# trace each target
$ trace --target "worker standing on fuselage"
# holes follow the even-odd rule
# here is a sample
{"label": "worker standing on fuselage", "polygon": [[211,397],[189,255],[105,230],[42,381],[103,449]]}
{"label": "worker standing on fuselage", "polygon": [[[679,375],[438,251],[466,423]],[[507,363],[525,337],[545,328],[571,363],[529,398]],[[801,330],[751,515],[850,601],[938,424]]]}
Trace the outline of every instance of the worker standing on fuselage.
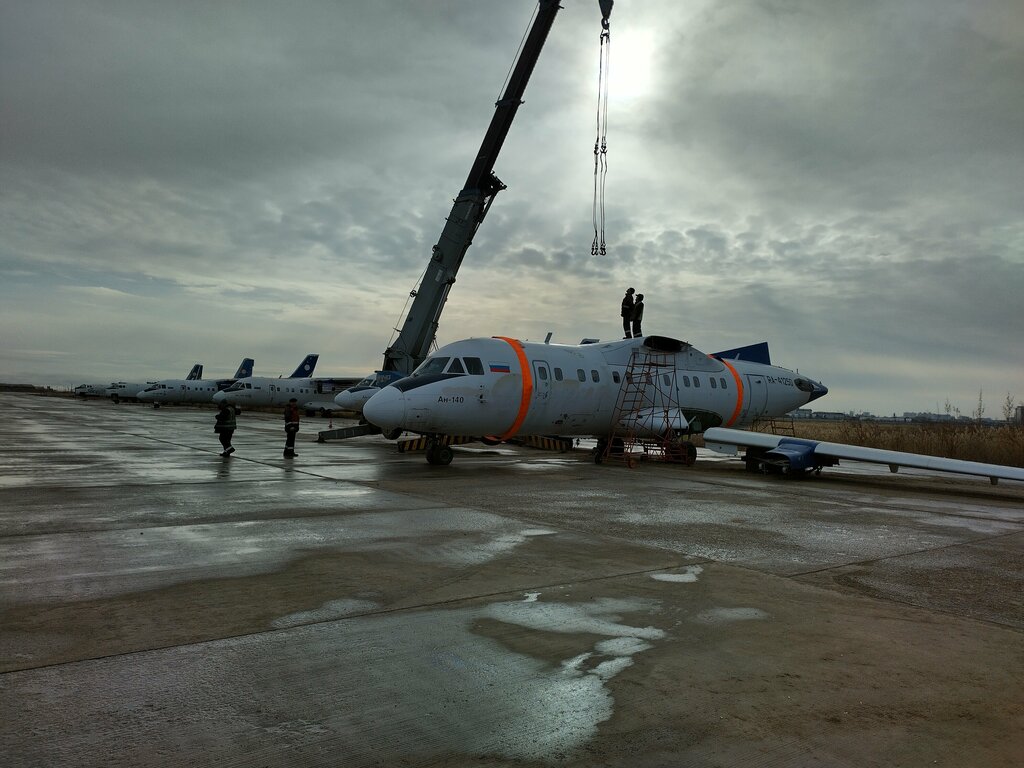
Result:
{"label": "worker standing on fuselage", "polygon": [[637,294],[636,299],[632,311],[632,334],[633,338],[638,338],[642,337],[642,331],[641,327],[644,311],[644,294]]}
{"label": "worker standing on fuselage", "polygon": [[284,458],[293,458],[297,455],[294,450],[295,441],[295,437],[299,430],[300,414],[296,398],[291,398],[284,409],[284,414],[286,441],[284,452]]}
{"label": "worker standing on fuselage", "polygon": [[631,328],[631,324],[633,315],[634,301],[633,295],[635,291],[631,286],[626,291],[621,303],[621,313],[624,334],[624,338],[628,339],[632,337]]}

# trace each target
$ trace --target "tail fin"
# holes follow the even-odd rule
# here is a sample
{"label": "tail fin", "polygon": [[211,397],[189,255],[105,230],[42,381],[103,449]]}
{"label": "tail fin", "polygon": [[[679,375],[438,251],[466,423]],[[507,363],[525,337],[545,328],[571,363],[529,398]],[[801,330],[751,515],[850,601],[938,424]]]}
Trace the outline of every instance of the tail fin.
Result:
{"label": "tail fin", "polygon": [[235,379],[248,378],[253,376],[254,360],[250,358],[244,358],[241,363],[234,376]]}
{"label": "tail fin", "polygon": [[767,365],[771,365],[769,349],[767,341],[756,344],[715,353],[710,356],[722,359],[740,359],[747,361],[759,363]]}
{"label": "tail fin", "polygon": [[189,374],[187,375],[186,380],[201,380],[203,371],[203,365],[197,362],[192,368]]}
{"label": "tail fin", "polygon": [[319,356],[318,354],[309,354],[288,378],[304,378],[312,376],[314,370]]}

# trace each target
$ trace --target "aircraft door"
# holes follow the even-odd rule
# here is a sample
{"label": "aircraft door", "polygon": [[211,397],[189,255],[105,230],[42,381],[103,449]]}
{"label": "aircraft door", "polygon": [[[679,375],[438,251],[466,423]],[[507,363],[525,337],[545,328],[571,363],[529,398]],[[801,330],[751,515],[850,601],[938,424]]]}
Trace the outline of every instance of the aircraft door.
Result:
{"label": "aircraft door", "polygon": [[533,363],[533,395],[530,410],[532,418],[543,418],[546,414],[548,404],[551,398],[552,374],[549,366],[546,361],[536,360]]}
{"label": "aircraft door", "polygon": [[747,374],[747,391],[741,420],[745,422],[751,421],[767,411],[768,399],[768,386],[765,377],[761,375]]}

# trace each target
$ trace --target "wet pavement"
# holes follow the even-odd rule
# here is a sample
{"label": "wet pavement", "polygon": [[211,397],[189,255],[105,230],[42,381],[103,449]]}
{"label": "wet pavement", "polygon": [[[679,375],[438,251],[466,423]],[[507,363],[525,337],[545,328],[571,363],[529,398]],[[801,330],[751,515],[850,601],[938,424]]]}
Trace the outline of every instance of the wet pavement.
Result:
{"label": "wet pavement", "polygon": [[746,474],[741,463],[702,453],[697,467],[594,465],[583,452],[561,454],[509,448],[459,447],[451,467],[435,467],[377,437],[321,445],[312,442],[325,420],[305,420],[295,461],[282,459],[283,428],[274,414],[241,414],[234,457],[221,459],[211,409],[146,406],[3,394],[0,405],[0,755],[12,766],[527,766],[888,766],[892,765],[1017,766],[1024,743],[1024,486],[846,466],[797,482]]}

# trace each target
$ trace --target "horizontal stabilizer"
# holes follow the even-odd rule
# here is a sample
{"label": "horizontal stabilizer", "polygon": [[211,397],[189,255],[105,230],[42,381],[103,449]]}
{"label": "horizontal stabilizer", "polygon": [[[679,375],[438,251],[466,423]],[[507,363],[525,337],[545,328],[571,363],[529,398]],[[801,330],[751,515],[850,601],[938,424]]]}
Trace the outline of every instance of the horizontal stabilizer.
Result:
{"label": "horizontal stabilizer", "polygon": [[763,342],[756,344],[732,349],[712,354],[712,357],[723,359],[741,359],[745,361],[755,362],[766,365],[771,365],[769,348],[767,342]]}

